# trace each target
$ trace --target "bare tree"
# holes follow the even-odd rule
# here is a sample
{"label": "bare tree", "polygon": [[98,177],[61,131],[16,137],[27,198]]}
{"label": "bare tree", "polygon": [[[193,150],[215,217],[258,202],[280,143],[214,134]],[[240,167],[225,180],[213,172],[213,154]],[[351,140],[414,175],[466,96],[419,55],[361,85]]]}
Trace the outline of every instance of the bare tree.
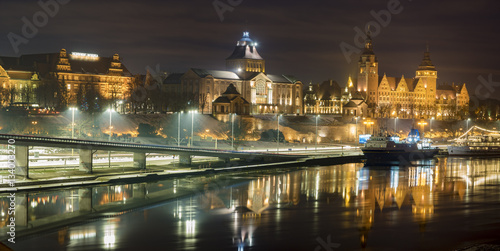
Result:
{"label": "bare tree", "polygon": [[204,114],[205,107],[207,106],[208,102],[208,94],[206,93],[201,93],[203,94],[199,94],[199,104],[201,109],[201,113]]}

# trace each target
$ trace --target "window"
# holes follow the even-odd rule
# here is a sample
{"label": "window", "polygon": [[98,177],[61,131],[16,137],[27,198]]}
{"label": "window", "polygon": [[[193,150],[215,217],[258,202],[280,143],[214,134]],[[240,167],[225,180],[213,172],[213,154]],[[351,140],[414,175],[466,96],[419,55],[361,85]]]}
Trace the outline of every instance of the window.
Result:
{"label": "window", "polygon": [[264,95],[266,94],[266,90],[264,81],[260,81],[257,83],[256,90],[256,94],[259,95]]}

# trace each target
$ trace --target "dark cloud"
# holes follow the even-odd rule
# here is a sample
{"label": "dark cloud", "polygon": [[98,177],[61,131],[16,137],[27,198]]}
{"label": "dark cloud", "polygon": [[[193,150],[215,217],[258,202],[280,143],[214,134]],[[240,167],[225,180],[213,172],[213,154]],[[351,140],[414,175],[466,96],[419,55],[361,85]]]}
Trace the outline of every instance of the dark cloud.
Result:
{"label": "dark cloud", "polygon": [[[341,53],[339,45],[342,41],[353,45],[354,27],[364,27],[367,22],[374,20],[370,12],[386,10],[388,1],[358,0],[319,1],[272,1],[244,0],[230,12],[225,13],[222,23],[210,0],[174,1],[94,1],[73,0],[59,10],[27,45],[21,45],[19,54],[47,52],[56,52],[63,48],[73,51],[82,51],[109,55],[119,53],[130,70],[135,73],[144,73],[146,66],[154,67],[157,63],[166,71],[182,71],[191,67],[200,67],[212,69],[224,69],[224,60],[231,52],[242,31],[247,29],[259,44],[259,52],[267,61],[267,70],[272,73],[294,74],[305,82],[317,82],[330,78],[343,84],[349,75],[356,73],[357,55],[352,57],[353,61],[349,64]],[[500,37],[499,18],[497,12],[499,5],[498,1],[455,1],[405,0],[399,2],[403,9],[400,14],[392,15],[390,25],[382,28],[374,40],[375,51],[379,60],[380,74],[386,73],[390,76],[413,76],[428,42],[432,52],[431,57],[438,70],[439,82],[466,82],[474,86],[479,75],[494,74],[500,81],[500,72],[496,62],[500,51],[498,44]],[[16,56],[6,36],[10,31],[20,35],[23,16],[31,18],[40,8],[35,0],[11,1],[0,2],[0,55]]]}

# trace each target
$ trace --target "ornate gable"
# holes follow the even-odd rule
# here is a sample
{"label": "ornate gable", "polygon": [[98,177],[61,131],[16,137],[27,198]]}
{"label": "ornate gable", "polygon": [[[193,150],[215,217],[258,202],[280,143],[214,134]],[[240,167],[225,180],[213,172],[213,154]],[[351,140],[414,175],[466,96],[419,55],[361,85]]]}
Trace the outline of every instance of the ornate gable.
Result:
{"label": "ornate gable", "polygon": [[0,66],[0,78],[3,78],[1,79],[5,78],[10,79],[9,75],[7,73],[1,65]]}
{"label": "ornate gable", "polygon": [[397,86],[396,90],[400,92],[407,92],[409,91],[408,86],[405,80],[404,76],[403,76]]}
{"label": "ornate gable", "polygon": [[379,91],[391,91],[390,84],[389,86],[388,80],[386,75],[385,73],[379,84]]}
{"label": "ornate gable", "polygon": [[417,93],[425,93],[425,88],[426,88],[424,83],[423,82],[422,78],[419,78],[417,83],[414,89],[414,92]]}

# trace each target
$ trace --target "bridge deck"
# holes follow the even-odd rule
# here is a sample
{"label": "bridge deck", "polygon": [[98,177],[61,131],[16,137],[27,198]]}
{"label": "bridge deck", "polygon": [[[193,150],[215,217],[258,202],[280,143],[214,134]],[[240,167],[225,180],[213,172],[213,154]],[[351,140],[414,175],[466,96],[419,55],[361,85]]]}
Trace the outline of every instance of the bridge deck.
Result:
{"label": "bridge deck", "polygon": [[4,134],[0,134],[0,144],[8,144],[9,140],[15,140],[14,145],[49,147],[74,149],[91,150],[118,151],[142,153],[160,153],[176,155],[203,156],[207,156],[225,158],[239,158],[243,159],[264,158],[282,159],[287,160],[306,158],[306,155],[277,154],[273,153],[263,153],[236,151],[198,148],[184,147],[178,147],[162,145],[144,144],[113,142],[74,139],[33,136],[16,135]]}

